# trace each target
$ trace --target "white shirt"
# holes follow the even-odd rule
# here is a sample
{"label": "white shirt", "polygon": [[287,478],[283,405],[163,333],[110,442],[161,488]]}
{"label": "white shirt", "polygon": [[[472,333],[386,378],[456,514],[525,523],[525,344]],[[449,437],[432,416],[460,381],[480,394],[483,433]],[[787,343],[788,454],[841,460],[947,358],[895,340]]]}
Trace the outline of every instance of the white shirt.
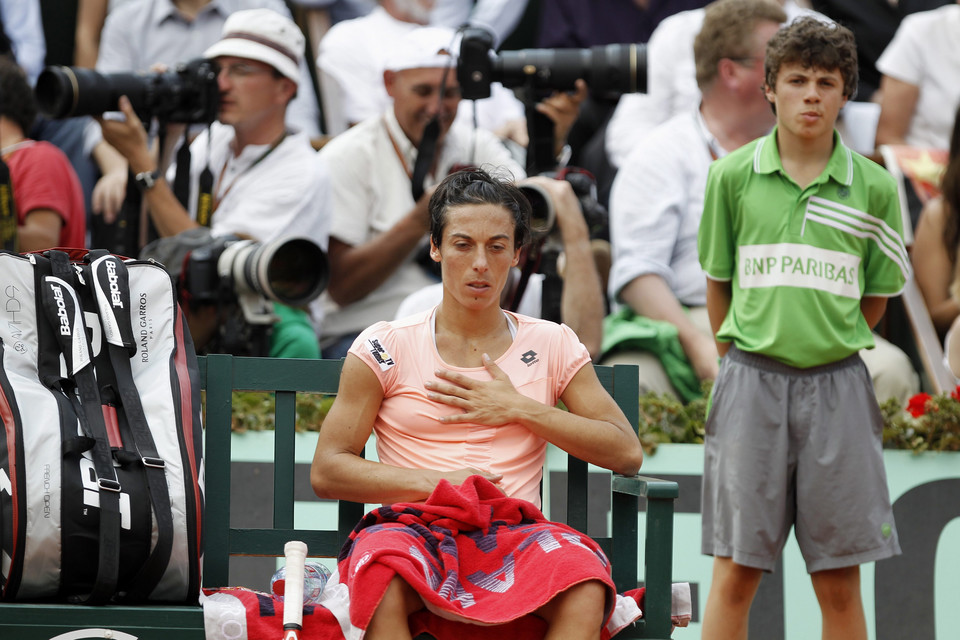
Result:
{"label": "white shirt", "polygon": [[726,154],[706,127],[698,109],[691,109],[662,124],[641,140],[617,174],[612,187],[610,202],[610,234],[612,242],[613,258],[609,281],[609,291],[612,299],[616,301],[622,288],[641,275],[656,274],[663,278],[680,302],[688,306],[703,306],[706,302],[706,276],[700,265],[697,249],[697,235],[701,218],[708,170],[713,158],[711,150],[718,158]]}
{"label": "white shirt", "polygon": [[[332,139],[318,152],[329,173],[333,190],[333,216],[330,235],[350,245],[359,246],[388,231],[414,207],[410,178],[417,151],[405,136],[391,109],[381,115],[364,121]],[[327,312],[322,336],[332,337],[359,331],[378,321],[393,319],[402,300],[409,294],[435,282],[415,261],[412,253],[385,282],[360,301],[341,308],[324,293]],[[445,136],[437,163],[437,174],[427,177],[425,187],[439,183],[455,163],[468,163],[487,168],[502,167],[516,178],[525,177],[523,168],[513,160],[506,148],[488,131],[467,129],[454,124]],[[394,147],[394,142],[405,160],[402,164]]]}
{"label": "white shirt", "polygon": [[957,107],[960,102],[960,5],[950,4],[931,11],[918,12],[905,17],[892,40],[877,61],[877,69],[885,75],[919,87],[917,104],[906,135],[906,142],[912,146],[948,149]]}
{"label": "white shirt", "polygon": [[[395,42],[420,25],[395,19],[379,6],[365,16],[337,23],[328,31],[320,42],[317,64],[322,83],[325,117],[329,135],[341,134],[352,123],[358,123],[381,114],[393,104],[384,87],[383,71]],[[507,122],[524,118],[523,104],[508,90],[498,84],[493,84],[491,98],[478,101],[478,126],[494,131]],[[456,118],[465,125],[472,122],[472,105],[470,101],[462,101]],[[455,68],[451,68],[451,80],[455,77]]]}
{"label": "white shirt", "polygon": [[[701,29],[706,11],[702,8],[677,13],[664,19],[653,32],[647,46],[648,72],[648,89],[646,94],[626,94],[621,97],[606,130],[605,141],[607,152],[613,165],[619,167],[644,135],[648,134],[658,125],[686,110],[696,108],[702,95],[697,84],[693,43]],[[829,18],[817,12],[797,6],[795,2],[789,0],[783,7],[789,22],[803,16],[811,16],[829,22]]]}
{"label": "white shirt", "polygon": [[[267,153],[271,145],[247,145],[238,157],[234,157],[231,145],[235,137],[233,127],[213,122],[209,164],[214,180],[214,192],[220,200],[211,220],[211,230],[214,235],[243,234],[262,242],[290,236],[308,237],[326,250],[328,246],[331,204],[331,188],[328,174],[323,170],[318,156],[303,133],[291,133],[274,149]],[[203,131],[191,145],[189,214],[196,219],[199,175],[207,164],[207,131]],[[176,171],[175,164],[167,172],[168,183],[172,184]]]}

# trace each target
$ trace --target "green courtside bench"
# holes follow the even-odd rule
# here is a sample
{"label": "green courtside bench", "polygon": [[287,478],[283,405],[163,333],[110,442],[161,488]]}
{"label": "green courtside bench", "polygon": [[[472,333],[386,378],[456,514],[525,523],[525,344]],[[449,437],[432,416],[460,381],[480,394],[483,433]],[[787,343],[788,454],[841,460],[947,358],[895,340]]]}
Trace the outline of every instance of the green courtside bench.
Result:
{"label": "green courtside bench", "polygon": [[[295,398],[298,392],[336,393],[342,360],[289,360],[212,355],[200,358],[201,385],[205,390],[205,494],[203,581],[205,587],[237,586],[230,581],[229,560],[232,555],[282,556],[284,543],[295,538],[306,542],[312,557],[336,557],[354,524],[363,516],[363,505],[340,501],[338,521],[325,530],[296,529],[294,523]],[[637,569],[640,550],[637,513],[640,498],[646,498],[646,533],[643,545],[646,590],[645,619],[616,637],[669,639],[671,627],[671,586],[674,501],[678,494],[678,484],[639,476],[630,478],[616,475],[612,479],[612,537],[597,539],[613,562],[613,576],[619,592],[638,585]],[[204,638],[201,607],[164,605],[90,607],[58,604],[0,603],[0,640],[48,640],[63,635],[63,640],[86,638],[112,638],[120,640],[200,640]],[[256,529],[230,527],[232,391],[236,390],[275,391],[276,411],[273,520]],[[633,365],[596,366],[600,380],[620,405],[635,428],[638,423],[638,369]],[[587,464],[570,457],[567,476],[567,523],[581,531],[587,532]]]}

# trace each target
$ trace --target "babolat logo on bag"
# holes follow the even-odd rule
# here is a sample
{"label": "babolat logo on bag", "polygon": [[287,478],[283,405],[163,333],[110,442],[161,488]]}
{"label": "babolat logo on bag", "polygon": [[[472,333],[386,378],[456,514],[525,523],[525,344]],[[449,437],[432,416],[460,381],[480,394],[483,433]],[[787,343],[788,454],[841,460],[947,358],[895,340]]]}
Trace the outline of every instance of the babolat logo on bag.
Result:
{"label": "babolat logo on bag", "polygon": [[62,287],[55,283],[47,281],[52,293],[57,308],[56,312],[60,322],[59,330],[61,335],[67,336],[71,335],[70,322]]}
{"label": "babolat logo on bag", "polygon": [[[6,298],[0,301],[0,411],[0,449],[0,600],[53,600],[103,605],[112,601],[194,603],[199,599],[203,503],[203,461],[198,366],[190,335],[169,276],[160,264],[121,258],[102,251],[77,250],[71,254],[54,250],[26,255],[0,251],[0,273]],[[153,320],[148,361],[139,357],[130,316],[131,296]]]}
{"label": "babolat logo on bag", "polygon": [[122,296],[121,295],[119,283],[119,278],[117,274],[117,266],[115,260],[106,260],[106,270],[111,300],[111,304],[115,307],[123,308]]}

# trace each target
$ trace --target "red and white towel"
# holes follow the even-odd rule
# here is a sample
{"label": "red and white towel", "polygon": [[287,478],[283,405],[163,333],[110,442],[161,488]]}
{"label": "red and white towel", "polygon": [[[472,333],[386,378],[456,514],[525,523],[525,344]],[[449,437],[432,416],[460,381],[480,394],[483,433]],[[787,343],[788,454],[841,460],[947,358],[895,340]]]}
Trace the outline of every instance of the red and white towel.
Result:
{"label": "red and white towel", "polygon": [[[400,503],[373,510],[359,522],[339,556],[337,573],[329,580],[319,605],[304,607],[303,640],[360,640],[391,579],[398,574],[420,594],[427,608],[409,618],[413,635],[424,631],[440,639],[472,640],[489,637],[488,624],[508,625],[497,632],[505,637],[541,638],[547,626],[543,620],[531,614],[559,593],[582,581],[597,580],[606,585],[609,593],[604,640],[640,617],[643,589],[616,595],[607,558],[593,540],[566,525],[550,522],[530,502],[506,497],[481,476],[473,476],[457,487],[443,480],[425,503]],[[249,639],[281,637],[283,603],[268,595],[234,587],[207,593],[203,603],[208,640],[232,637],[243,626]]]}

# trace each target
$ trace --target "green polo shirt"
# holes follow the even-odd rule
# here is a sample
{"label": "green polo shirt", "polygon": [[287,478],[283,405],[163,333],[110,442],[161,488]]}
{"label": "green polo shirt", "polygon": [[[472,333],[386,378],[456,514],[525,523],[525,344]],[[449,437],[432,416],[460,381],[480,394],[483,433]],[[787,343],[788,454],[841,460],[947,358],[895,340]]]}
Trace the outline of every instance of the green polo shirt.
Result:
{"label": "green polo shirt", "polygon": [[909,260],[902,239],[898,196],[895,182],[885,169],[845,147],[835,132],[834,149],[824,172],[803,190],[783,171],[774,131],[714,162],[709,171],[698,238],[699,259],[709,279],[732,282],[732,304],[717,336],[745,351],[759,353],[799,368],[828,364],[874,344],[871,331],[860,310],[862,296],[895,296],[901,292],[909,272]]}

